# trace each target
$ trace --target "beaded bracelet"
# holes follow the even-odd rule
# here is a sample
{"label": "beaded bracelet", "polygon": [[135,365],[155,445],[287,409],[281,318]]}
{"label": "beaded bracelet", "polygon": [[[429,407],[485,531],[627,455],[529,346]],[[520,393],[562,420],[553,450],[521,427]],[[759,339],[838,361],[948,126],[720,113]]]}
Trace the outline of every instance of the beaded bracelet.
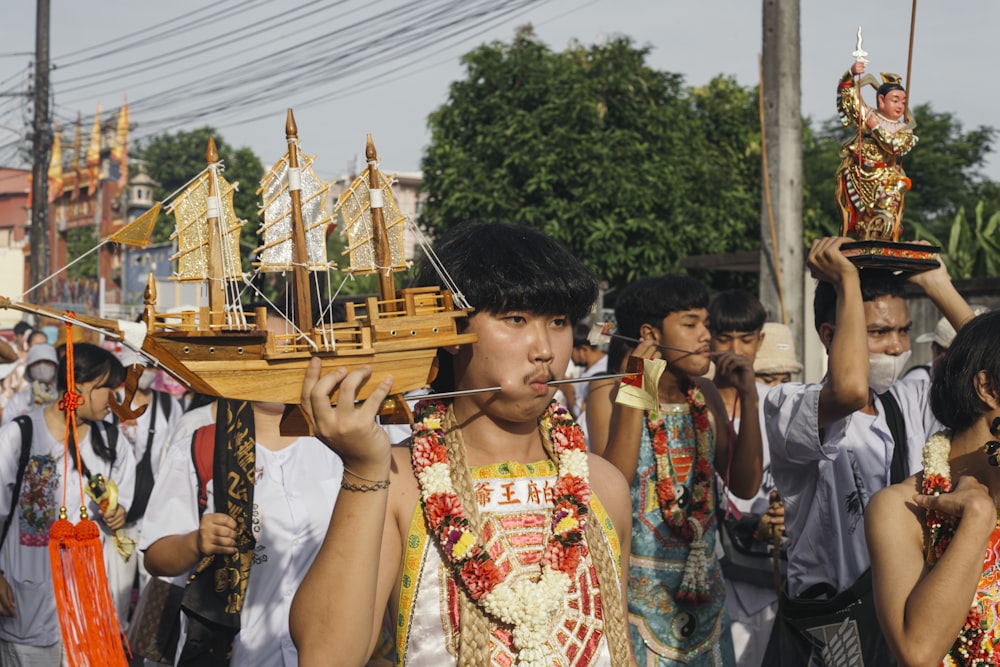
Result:
{"label": "beaded bracelet", "polygon": [[350,491],[359,491],[364,492],[382,490],[388,488],[390,481],[389,479],[381,480],[373,480],[359,475],[350,470],[345,465],[344,472],[356,478],[369,483],[367,484],[356,485],[342,480],[341,484],[341,488]]}

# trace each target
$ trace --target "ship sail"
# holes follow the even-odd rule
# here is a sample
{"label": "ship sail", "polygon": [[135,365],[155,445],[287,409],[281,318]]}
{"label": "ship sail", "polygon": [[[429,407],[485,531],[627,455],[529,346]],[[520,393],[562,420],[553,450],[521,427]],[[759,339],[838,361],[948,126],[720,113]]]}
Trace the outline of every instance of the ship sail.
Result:
{"label": "ship sail", "polygon": [[[368,274],[380,271],[399,271],[407,268],[404,252],[403,243],[406,218],[400,210],[391,189],[391,181],[375,165],[370,165],[339,198],[334,212],[341,214],[348,241],[346,253],[350,253],[350,266],[341,270],[348,273]],[[391,259],[390,266],[379,266],[376,260],[376,253],[373,243],[373,228],[371,211],[373,200],[376,207],[382,205]],[[379,186],[377,190],[372,190],[369,185],[369,172],[374,168]]]}
{"label": "ship sail", "polygon": [[[240,232],[246,221],[237,218],[233,206],[234,184],[229,184],[216,170],[216,165],[210,165],[180,194],[168,205],[167,212],[175,215],[176,230],[169,238],[178,242],[178,252],[170,258],[178,261],[176,279],[181,281],[242,280],[242,274],[239,244]],[[221,241],[219,245],[220,261],[218,268],[210,270],[211,254],[210,241],[211,231],[209,223],[211,219],[217,219]],[[219,198],[215,202],[209,197],[211,183],[214,178]]]}
{"label": "ship sail", "polygon": [[263,272],[284,272],[292,269],[294,258],[293,237],[292,202],[289,190],[289,182],[295,185],[297,180],[300,185],[301,209],[306,241],[308,261],[306,268],[311,271],[324,272],[337,265],[327,260],[326,235],[331,219],[326,212],[326,197],[330,186],[318,178],[312,167],[315,156],[305,156],[299,153],[302,163],[298,170],[289,167],[289,156],[287,152],[262,179],[258,194],[263,194],[263,204],[264,223],[258,232],[262,237],[262,243],[258,250],[258,262],[254,264]]}

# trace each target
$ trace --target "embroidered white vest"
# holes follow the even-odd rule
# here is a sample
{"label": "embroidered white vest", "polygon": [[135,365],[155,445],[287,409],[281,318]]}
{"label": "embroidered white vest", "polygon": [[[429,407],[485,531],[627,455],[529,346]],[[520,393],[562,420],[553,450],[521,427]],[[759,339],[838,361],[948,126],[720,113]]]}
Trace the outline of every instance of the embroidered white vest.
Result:
{"label": "embroidered white vest", "polygon": [[[477,503],[483,520],[482,543],[496,561],[499,568],[515,581],[524,577],[535,579],[540,575],[540,561],[547,537],[552,508],[551,494],[556,480],[556,469],[553,463],[544,461],[537,464],[508,463],[471,469]],[[459,629],[459,591],[442,562],[437,544],[427,533],[422,507],[418,504],[404,549],[402,581],[396,630],[397,664],[409,667],[438,667],[457,664]],[[611,667],[611,660],[604,628],[604,613],[595,569],[589,554],[581,562],[563,608],[561,620],[554,623],[548,644],[552,653],[553,665],[572,667]],[[602,544],[589,547],[609,549],[617,569],[620,548],[609,518],[596,497],[592,493],[590,521],[599,521],[605,538]],[[494,626],[490,644],[492,665],[510,665],[516,662],[509,632]]]}

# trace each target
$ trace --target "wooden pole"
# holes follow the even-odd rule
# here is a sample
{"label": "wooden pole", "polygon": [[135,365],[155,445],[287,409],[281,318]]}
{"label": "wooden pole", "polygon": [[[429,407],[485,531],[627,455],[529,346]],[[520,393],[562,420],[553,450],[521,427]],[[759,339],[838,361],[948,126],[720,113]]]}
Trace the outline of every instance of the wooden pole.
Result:
{"label": "wooden pole", "polygon": [[911,80],[912,60],[914,40],[917,0],[912,0],[910,29],[909,38],[907,62],[907,68],[905,86],[906,100],[904,114],[904,121],[909,121],[909,112],[911,96]]}
{"label": "wooden pole", "polygon": [[785,321],[791,330],[797,349],[803,350],[806,312],[804,305],[804,250],[802,240],[802,138],[799,0],[762,0],[762,73],[761,81],[763,109],[761,113],[762,151],[762,182],[766,177],[766,187],[762,187],[760,227],[760,299],[768,311],[770,321]]}
{"label": "wooden pole", "polygon": [[32,147],[32,166],[31,243],[31,254],[29,260],[29,285],[37,285],[50,275],[49,234],[48,170],[52,140],[49,115],[49,73],[50,67],[49,52],[50,0],[36,0],[36,43],[33,104],[34,108]]}

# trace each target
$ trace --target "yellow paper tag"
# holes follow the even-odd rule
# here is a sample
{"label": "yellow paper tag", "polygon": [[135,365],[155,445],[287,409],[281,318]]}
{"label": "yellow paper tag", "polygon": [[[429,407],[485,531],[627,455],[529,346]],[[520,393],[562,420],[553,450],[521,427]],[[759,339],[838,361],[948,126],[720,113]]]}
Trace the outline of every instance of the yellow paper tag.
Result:
{"label": "yellow paper tag", "polygon": [[642,359],[642,378],[641,387],[633,383],[630,378],[626,378],[621,384],[617,393],[616,402],[621,405],[649,411],[655,410],[659,407],[658,392],[658,386],[660,378],[667,367],[666,361],[661,359]]}

